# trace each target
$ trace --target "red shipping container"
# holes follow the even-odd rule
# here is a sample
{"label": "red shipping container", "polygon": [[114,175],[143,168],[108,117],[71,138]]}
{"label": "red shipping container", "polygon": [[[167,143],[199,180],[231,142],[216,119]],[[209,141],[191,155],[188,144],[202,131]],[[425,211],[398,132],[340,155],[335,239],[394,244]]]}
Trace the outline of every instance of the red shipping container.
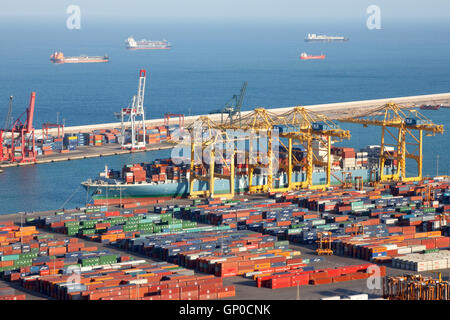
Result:
{"label": "red shipping container", "polygon": [[212,293],[214,294],[200,295],[199,296],[199,300],[208,300],[217,299],[218,295],[217,297],[217,293]]}
{"label": "red shipping container", "polygon": [[180,298],[180,294],[178,293],[176,294],[163,294],[165,295],[161,294],[160,296],[160,300],[179,300]]}
{"label": "red shipping container", "polygon": [[291,278],[291,286],[303,285],[307,285],[309,282],[309,274],[301,274],[297,275],[293,275]]}
{"label": "red shipping container", "polygon": [[332,278],[322,278],[318,279],[314,279],[309,281],[310,284],[314,285],[327,284],[332,283]]}

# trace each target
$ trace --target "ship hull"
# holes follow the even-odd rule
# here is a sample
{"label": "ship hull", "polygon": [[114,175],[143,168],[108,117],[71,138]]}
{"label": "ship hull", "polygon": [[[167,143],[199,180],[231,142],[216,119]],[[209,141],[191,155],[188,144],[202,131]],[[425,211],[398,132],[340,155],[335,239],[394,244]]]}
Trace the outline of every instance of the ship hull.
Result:
{"label": "ship hull", "polygon": [[440,109],[440,105],[435,105],[437,106],[421,106],[420,109],[423,110],[438,110]]}
{"label": "ship hull", "polygon": [[[87,191],[92,197],[94,201],[100,201],[106,199],[141,199],[174,198],[187,197],[189,193],[189,183],[186,179],[182,181],[171,181],[164,183],[149,183],[127,184],[118,185],[112,184],[99,185],[93,184],[83,184]],[[230,193],[229,181],[224,179],[215,179],[215,186],[214,193],[217,195]],[[248,191],[248,175],[236,177],[235,182],[235,193],[242,193]],[[287,187],[287,175],[283,173],[274,177],[273,184],[273,188],[280,188]],[[365,182],[370,180],[370,170],[365,168],[351,170],[353,176],[361,176]],[[326,183],[326,172],[313,172],[313,185],[321,185]],[[194,191],[208,191],[208,183],[205,181],[194,181]],[[300,182],[306,180],[306,173],[302,171],[293,172],[292,177],[292,182]],[[262,185],[266,183],[267,177],[258,175],[253,177],[253,185]],[[342,183],[334,176],[341,177],[342,171],[332,171],[331,182],[332,185],[337,185]]]}
{"label": "ship hull", "polygon": [[303,41],[308,42],[345,42],[349,40],[347,39],[306,39]]}
{"label": "ship hull", "polygon": [[153,48],[151,48],[153,47],[127,47],[128,50],[168,50],[172,48],[170,47]]}
{"label": "ship hull", "polygon": [[69,63],[96,63],[109,62],[109,60],[107,59],[84,59],[80,60],[62,59],[51,59],[51,62],[58,64]]}
{"label": "ship hull", "polygon": [[321,60],[325,59],[325,58],[324,54],[323,56],[312,56],[304,57],[300,57],[301,60]]}

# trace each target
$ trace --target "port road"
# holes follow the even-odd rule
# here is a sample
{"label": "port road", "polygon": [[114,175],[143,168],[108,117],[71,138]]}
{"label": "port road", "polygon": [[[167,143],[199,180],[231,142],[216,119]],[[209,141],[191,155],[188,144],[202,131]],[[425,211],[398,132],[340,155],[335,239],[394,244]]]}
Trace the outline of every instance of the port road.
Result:
{"label": "port road", "polygon": [[[434,94],[413,96],[397,97],[379,99],[355,101],[333,103],[312,105],[297,105],[312,111],[323,113],[331,119],[336,119],[365,113],[389,103],[395,103],[402,106],[418,108],[424,104],[435,104],[450,105],[450,93],[442,93],[438,94]],[[121,123],[117,122],[115,123],[108,123],[66,127],[63,129],[67,133],[90,132],[94,130],[120,128]],[[220,123],[221,118],[221,114],[208,114],[206,115],[197,115],[184,117],[186,126],[193,123],[201,116],[207,116],[212,120]],[[296,106],[280,107],[273,108],[265,106],[254,106],[264,108],[273,113],[279,115],[287,112]],[[164,119],[152,119],[146,121],[146,126],[160,126],[164,125]],[[245,116],[253,111],[242,111],[240,115]],[[178,119],[172,119],[170,124],[178,124]],[[49,133],[57,133],[57,129],[49,129]],[[42,130],[36,130],[36,135],[40,134]]]}

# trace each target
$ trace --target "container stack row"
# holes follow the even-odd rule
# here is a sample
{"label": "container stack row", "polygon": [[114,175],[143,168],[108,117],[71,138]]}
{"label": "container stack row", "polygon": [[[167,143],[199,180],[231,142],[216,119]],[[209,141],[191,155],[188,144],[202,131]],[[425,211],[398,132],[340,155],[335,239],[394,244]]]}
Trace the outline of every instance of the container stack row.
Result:
{"label": "container stack row", "polygon": [[174,218],[171,213],[155,214],[148,213],[148,209],[143,208],[139,209],[119,211],[107,211],[106,207],[97,207],[87,209],[83,211],[75,211],[68,213],[61,212],[53,216],[46,216],[26,219],[28,224],[44,228],[53,232],[63,233],[72,236],[76,236],[93,241],[97,241],[103,243],[111,243],[122,239],[133,238],[150,234],[181,232],[187,230],[196,230],[197,226],[196,222]]}
{"label": "container stack row", "polygon": [[[109,144],[116,144],[121,143],[123,137],[120,129],[115,128],[113,129],[106,129],[94,130],[91,132],[67,133],[62,136],[55,136],[49,135],[45,137],[40,137],[35,140],[37,155],[50,155],[56,153],[64,153],[76,150],[80,146],[101,146]],[[167,141],[170,137],[167,127],[163,126],[159,126],[157,127],[151,127],[146,129],[147,134],[146,139],[147,144],[155,144]],[[125,132],[125,142],[131,142],[131,133],[129,130]],[[142,139],[143,132],[141,130],[140,134]]]}
{"label": "container stack row", "polygon": [[122,240],[116,244],[119,248],[128,250],[177,264],[192,269],[222,277],[230,277],[255,272],[275,272],[301,268],[311,261],[302,259],[299,251],[288,249],[288,241],[277,241],[277,237],[246,231],[239,231],[231,229],[215,231],[169,234]]}
{"label": "container stack row", "polygon": [[421,272],[436,270],[446,269],[450,268],[450,250],[442,250],[437,252],[421,254],[419,253],[410,254],[398,257],[392,259],[392,266],[396,268]]}
{"label": "container stack row", "polygon": [[15,226],[12,222],[3,222],[0,226],[0,238],[2,245],[0,248],[0,272],[3,279],[11,281],[19,280],[23,276],[32,276],[36,277],[56,274],[60,272],[64,272],[71,267],[84,267],[115,263],[124,261],[128,261],[130,257],[126,255],[119,256],[111,253],[107,250],[100,250],[95,246],[87,246],[76,238],[71,238],[55,239],[50,235],[41,234],[36,230],[34,226],[22,227]]}
{"label": "container stack row", "polygon": [[61,274],[39,277],[25,277],[21,279],[22,285],[29,290],[39,292],[59,300],[183,300],[202,300],[226,298],[235,296],[235,286],[224,286],[221,278],[205,275],[200,276],[194,275],[193,271],[185,269],[175,265],[164,262],[148,263],[144,260],[133,261],[92,267],[82,268],[75,273],[69,274]]}
{"label": "container stack row", "polygon": [[275,274],[268,276],[261,276],[255,277],[257,287],[265,287],[273,289],[306,285],[317,285],[351,281],[356,280],[366,279],[370,277],[375,269],[382,278],[386,275],[386,268],[383,266],[379,267],[371,264],[363,264],[361,265],[352,265],[341,267],[312,270],[297,270]]}
{"label": "container stack row", "polygon": [[18,293],[14,288],[10,287],[2,287],[4,288],[0,288],[0,301],[9,300],[26,300],[26,295],[22,293]]}

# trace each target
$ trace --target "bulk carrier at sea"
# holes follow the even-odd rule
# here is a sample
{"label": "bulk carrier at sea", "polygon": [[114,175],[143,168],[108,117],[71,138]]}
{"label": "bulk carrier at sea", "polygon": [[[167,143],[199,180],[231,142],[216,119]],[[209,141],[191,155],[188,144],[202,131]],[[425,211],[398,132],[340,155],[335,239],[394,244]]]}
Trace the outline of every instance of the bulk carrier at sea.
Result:
{"label": "bulk carrier at sea", "polygon": [[304,52],[302,54],[301,52],[300,59],[303,60],[321,60],[325,59],[326,56],[324,54],[318,55],[310,55]]}
{"label": "bulk carrier at sea", "polygon": [[159,50],[167,50],[171,48],[171,43],[166,40],[160,40],[156,41],[148,40],[143,39],[138,41],[133,38],[134,37],[130,37],[125,40],[126,46],[127,49],[132,50],[152,50],[150,49]]}
{"label": "bulk carrier at sea", "polygon": [[63,53],[60,51],[52,54],[50,57],[51,62],[58,64],[67,63],[94,63],[105,62],[109,62],[109,58],[107,55],[103,56],[89,56],[85,55],[69,57],[65,57]]}
{"label": "bulk carrier at sea", "polygon": [[304,40],[306,41],[304,42],[341,42],[348,41],[349,39],[342,36],[332,36],[313,34],[315,33],[311,34],[307,34],[307,35]]}

